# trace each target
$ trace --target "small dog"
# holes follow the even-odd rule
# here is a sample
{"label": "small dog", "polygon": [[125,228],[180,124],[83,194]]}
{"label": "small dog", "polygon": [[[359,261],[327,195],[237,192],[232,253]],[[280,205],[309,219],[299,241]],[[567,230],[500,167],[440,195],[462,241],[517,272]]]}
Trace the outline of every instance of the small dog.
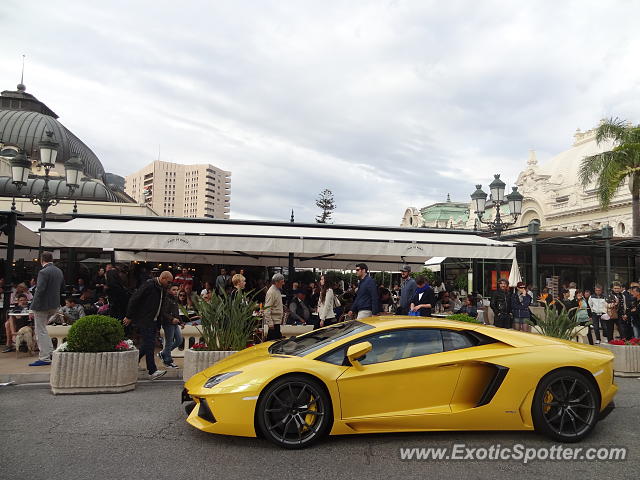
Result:
{"label": "small dog", "polygon": [[21,344],[26,343],[29,355],[32,356],[34,355],[34,351],[35,343],[33,333],[33,329],[29,326],[24,326],[18,330],[15,341],[16,349],[16,358],[18,358]]}

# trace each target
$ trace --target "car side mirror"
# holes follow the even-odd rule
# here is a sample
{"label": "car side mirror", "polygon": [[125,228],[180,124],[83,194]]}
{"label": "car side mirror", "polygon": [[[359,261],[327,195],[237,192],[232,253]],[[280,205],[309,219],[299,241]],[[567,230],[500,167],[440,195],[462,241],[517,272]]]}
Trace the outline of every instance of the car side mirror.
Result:
{"label": "car side mirror", "polygon": [[366,354],[372,350],[372,344],[366,341],[359,343],[353,345],[348,348],[346,356],[349,362],[356,368],[361,369],[362,367],[360,361]]}

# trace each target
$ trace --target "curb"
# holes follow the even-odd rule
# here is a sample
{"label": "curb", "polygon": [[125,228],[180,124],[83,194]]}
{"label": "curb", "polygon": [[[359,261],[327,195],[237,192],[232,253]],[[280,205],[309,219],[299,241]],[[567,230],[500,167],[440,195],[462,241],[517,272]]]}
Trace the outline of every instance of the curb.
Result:
{"label": "curb", "polygon": [[[44,383],[49,384],[50,378],[50,372],[36,372],[32,373],[12,373],[0,374],[0,383],[14,382],[15,384]],[[170,379],[175,380],[182,380],[183,369],[179,368],[177,369],[167,369],[167,373],[160,379],[166,380]],[[143,381],[148,381],[149,377],[146,371],[142,371],[138,370],[138,382]]]}

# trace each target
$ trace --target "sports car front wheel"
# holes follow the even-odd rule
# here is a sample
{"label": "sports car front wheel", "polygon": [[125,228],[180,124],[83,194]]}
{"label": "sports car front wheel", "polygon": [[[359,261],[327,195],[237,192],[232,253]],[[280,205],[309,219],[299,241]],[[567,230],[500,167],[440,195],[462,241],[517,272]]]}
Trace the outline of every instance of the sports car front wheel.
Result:
{"label": "sports car front wheel", "polygon": [[595,426],[597,422],[600,403],[600,397],[595,383],[585,375],[575,370],[563,369],[552,373],[543,378],[538,386],[533,400],[532,414],[535,430],[557,441],[566,442],[578,442],[587,436]]}
{"label": "sports car front wheel", "polygon": [[281,378],[272,383],[261,395],[256,412],[256,421],[259,432],[270,441],[282,447],[289,449],[297,449],[307,447],[329,434],[332,422],[332,412],[330,399],[322,386],[316,381],[308,377],[295,375]]}

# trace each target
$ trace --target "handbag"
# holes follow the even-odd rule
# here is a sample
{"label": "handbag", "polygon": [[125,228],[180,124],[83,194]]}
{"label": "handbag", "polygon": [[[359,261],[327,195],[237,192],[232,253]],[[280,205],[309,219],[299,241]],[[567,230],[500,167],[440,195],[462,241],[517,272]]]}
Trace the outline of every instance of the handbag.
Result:
{"label": "handbag", "polygon": [[607,304],[607,312],[611,320],[615,320],[618,319],[618,302],[619,304],[617,297],[615,297],[615,303],[611,305]]}
{"label": "handbag", "polygon": [[409,311],[408,315],[411,316],[420,316],[420,312],[418,311]]}

